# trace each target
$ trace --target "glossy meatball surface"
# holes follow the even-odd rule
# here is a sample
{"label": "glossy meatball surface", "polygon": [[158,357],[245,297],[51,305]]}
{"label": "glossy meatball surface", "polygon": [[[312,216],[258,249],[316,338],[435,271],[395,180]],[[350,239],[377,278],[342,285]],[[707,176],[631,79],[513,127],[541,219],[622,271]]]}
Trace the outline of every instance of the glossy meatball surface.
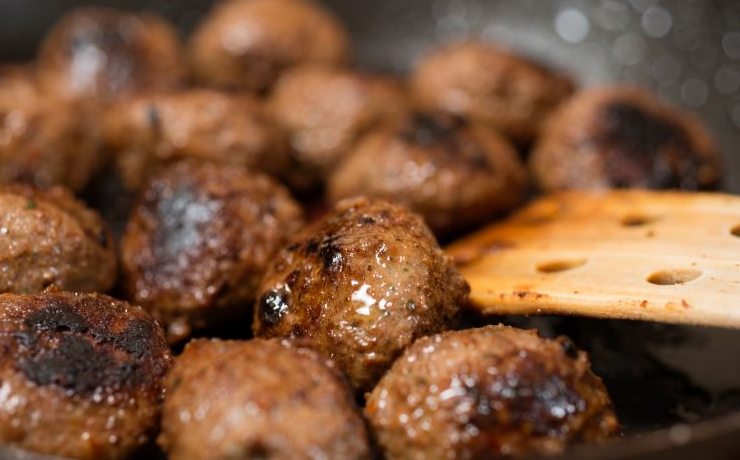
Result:
{"label": "glossy meatball surface", "polygon": [[167,394],[164,406],[163,427],[160,443],[171,460],[308,459],[370,459],[370,451],[366,428],[343,377],[315,352],[275,340],[254,339],[246,342],[211,340],[195,340],[187,345],[183,354],[178,357],[166,384]]}
{"label": "glossy meatball surface", "polygon": [[255,298],[258,281],[273,255],[293,233],[303,225],[302,211],[283,187],[265,175],[226,165],[185,161],[170,166],[153,177],[140,193],[122,241],[122,262],[125,278],[125,288],[129,298],[153,312],[168,328],[169,338],[174,341],[188,336],[192,330],[219,324],[241,313],[247,314]]}
{"label": "glossy meatball surface", "polygon": [[181,47],[176,30],[163,19],[149,14],[136,14],[107,8],[85,7],[74,11],[63,17],[45,37],[40,47],[37,66],[40,85],[48,92],[64,98],[90,98],[102,101],[110,101],[142,91],[167,90],[182,85],[185,73]]}
{"label": "glossy meatball surface", "polygon": [[366,414],[388,459],[413,459],[436,458],[458,459],[488,458],[538,453],[558,453],[570,443],[599,441],[617,433],[618,427],[607,392],[601,380],[591,372],[586,353],[578,351],[567,338],[552,340],[540,338],[536,332],[501,326],[488,326],[483,328],[443,333],[418,340],[399,358],[373,391],[368,400]]}
{"label": "glossy meatball surface", "polygon": [[418,62],[411,78],[412,89],[419,104],[427,110],[440,110],[468,117],[495,129],[519,144],[527,144],[536,136],[545,117],[573,92],[573,86],[569,79],[530,60],[516,55],[495,45],[478,41],[467,41],[446,45],[429,53]]}
{"label": "glossy meatball surface", "polygon": [[370,389],[399,354],[418,337],[442,331],[453,325],[461,305],[466,301],[469,287],[444,253],[420,217],[400,207],[381,201],[357,199],[343,201],[323,219],[311,225],[290,242],[271,262],[260,286],[253,326],[255,336],[304,338],[309,346],[334,359],[358,391]]}
{"label": "glossy meatball surface", "polygon": [[30,451],[89,460],[130,458],[156,433],[160,410],[163,381],[170,364],[171,356],[160,327],[151,316],[142,309],[103,295],[48,292],[35,295],[1,294],[0,299],[0,437],[0,443],[14,446]]}
{"label": "glossy meatball surface", "polygon": [[65,189],[55,188],[44,191],[21,185],[0,187],[0,292],[23,293],[37,293],[52,285],[68,291],[95,292],[106,292],[114,285],[116,276],[116,257],[109,231],[95,211],[87,208]]}
{"label": "glossy meatball surface", "polygon": [[193,73],[201,82],[215,86],[261,92],[271,87],[282,72],[300,64],[314,63],[332,66],[343,64],[347,59],[349,51],[347,32],[332,14],[312,0],[234,0],[217,4],[192,35],[189,47],[189,58]]}
{"label": "glossy meatball surface", "polygon": [[721,184],[721,159],[714,141],[700,120],[685,112],[666,106],[645,90],[633,87],[613,86],[589,89],[580,92],[558,110],[548,122],[530,157],[530,164],[534,179],[542,190],[632,188],[700,190],[715,189]]}
{"label": "glossy meatball surface", "polygon": [[399,203],[420,214],[436,234],[443,235],[484,222],[496,215],[509,210],[521,201],[526,187],[525,171],[514,148],[504,139],[491,130],[452,116],[417,114],[396,126],[377,130],[367,135],[339,166],[331,177],[327,188],[330,201],[361,195],[371,196]]}

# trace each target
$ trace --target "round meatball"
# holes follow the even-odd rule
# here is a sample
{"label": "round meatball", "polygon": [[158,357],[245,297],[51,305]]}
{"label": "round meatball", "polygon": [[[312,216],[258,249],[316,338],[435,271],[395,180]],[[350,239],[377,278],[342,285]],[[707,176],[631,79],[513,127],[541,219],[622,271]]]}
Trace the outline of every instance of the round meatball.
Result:
{"label": "round meatball", "polygon": [[267,115],[257,100],[245,96],[231,95],[212,90],[191,90],[177,93],[142,96],[116,104],[107,114],[105,126],[105,142],[115,154],[117,167],[123,181],[128,188],[139,188],[154,171],[166,162],[181,158],[196,158],[258,169],[274,174],[285,170],[288,162],[287,146],[282,133]]}
{"label": "round meatball", "polygon": [[182,85],[185,73],[181,47],[177,34],[173,27],[162,19],[153,15],[136,14],[104,8],[87,7],[75,11],[63,17],[48,34],[41,44],[37,65],[39,82],[44,89],[53,94],[66,98],[91,98],[103,101],[114,100],[137,92],[151,90],[165,90]]}
{"label": "round meatball", "polygon": [[48,292],[36,295],[0,294],[0,410],[0,443],[32,451],[68,458],[97,460],[130,458],[155,435],[158,427],[164,378],[171,362],[171,356],[162,332],[155,320],[142,309],[100,294],[77,294],[57,292]]}
{"label": "round meatball", "polygon": [[560,452],[570,443],[600,441],[618,432],[618,426],[609,396],[601,380],[591,372],[586,354],[576,350],[572,343],[564,337],[554,340],[540,338],[536,332],[502,326],[488,327],[445,333],[419,340],[400,357],[370,395],[365,412],[388,459],[422,459],[429,458],[464,459],[487,458],[531,453],[548,454]]}
{"label": "round meatball", "polygon": [[0,169],[0,185],[15,182],[25,182],[41,187],[56,185],[65,185],[76,191],[82,190],[96,171],[100,161],[98,152],[99,142],[99,130],[87,108],[75,103],[53,100],[39,91],[31,73],[25,68],[0,69]]}
{"label": "round meatball", "polygon": [[70,291],[87,292],[107,292],[115,284],[117,263],[110,233],[97,213],[87,208],[67,191],[61,188],[54,188],[44,191],[21,185],[0,187],[0,293],[38,293],[51,286]]}
{"label": "round meatball", "polygon": [[331,177],[327,189],[329,200],[334,201],[354,196],[365,195],[397,202],[422,215],[435,233],[443,235],[472,226],[510,209],[521,201],[526,187],[525,171],[514,148],[495,132],[453,116],[419,114],[394,127],[378,130],[366,136],[357,147],[340,165]]}
{"label": "round meatball", "polygon": [[494,45],[477,41],[467,41],[460,43],[454,43],[435,50],[421,59],[411,77],[412,87],[415,96],[420,105],[427,110],[440,110],[468,117],[497,130],[519,144],[528,144],[536,136],[545,117],[573,92],[573,85],[569,79],[545,68],[534,62],[513,54]]}
{"label": "round meatball", "polygon": [[287,73],[277,83],[272,94],[270,105],[275,118],[289,134],[295,164],[287,181],[299,188],[308,188],[323,182],[336,165],[353,146],[361,134],[382,123],[396,120],[405,112],[406,104],[405,91],[400,83],[389,77],[361,74],[346,70],[314,66],[306,66]]}
{"label": "round meatball", "polygon": [[263,91],[269,88],[283,71],[300,64],[315,63],[334,66],[344,64],[349,54],[348,36],[343,27],[333,15],[311,0],[234,0],[218,4],[195,31],[189,45],[189,55],[192,71],[199,80],[209,85],[253,91]]}
{"label": "round meatball", "polygon": [[721,158],[712,138],[700,121],[689,114],[664,105],[652,95],[638,88],[613,86],[583,90],[561,107],[548,122],[530,157],[530,166],[534,179],[542,190],[632,188],[700,190],[717,188],[721,182]]}
{"label": "round meatball", "polygon": [[275,340],[226,341],[201,339],[190,342],[177,360],[166,382],[166,398],[163,411],[162,434],[159,441],[171,460],[312,459],[370,459],[370,451],[366,427],[343,377],[315,352]]}
{"label": "round meatball", "polygon": [[303,338],[309,346],[332,358],[347,375],[355,388],[361,391],[370,389],[399,354],[418,337],[439,332],[454,325],[461,306],[466,301],[469,288],[447,255],[439,247],[433,236],[420,217],[400,207],[384,202],[360,198],[339,203],[335,210],[303,231],[273,259],[261,283],[254,316],[253,331],[256,336]]}
{"label": "round meatball", "polygon": [[126,291],[130,299],[148,309],[167,326],[170,340],[176,341],[188,336],[192,330],[220,324],[243,313],[247,314],[255,299],[257,286],[268,262],[285,241],[302,226],[302,211],[283,187],[265,175],[226,165],[185,161],[170,166],[155,175],[142,191],[133,211],[122,240],[122,261]]}

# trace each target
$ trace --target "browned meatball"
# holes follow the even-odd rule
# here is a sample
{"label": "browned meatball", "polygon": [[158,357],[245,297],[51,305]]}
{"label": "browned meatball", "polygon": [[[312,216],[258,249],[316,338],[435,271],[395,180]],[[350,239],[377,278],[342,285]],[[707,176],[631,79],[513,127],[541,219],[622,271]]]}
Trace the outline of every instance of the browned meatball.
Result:
{"label": "browned meatball", "polygon": [[302,211],[283,187],[264,175],[225,165],[187,161],[171,165],[153,177],[141,192],[122,240],[122,262],[125,278],[125,287],[130,299],[150,310],[167,326],[170,339],[175,341],[188,336],[191,330],[219,324],[248,311],[254,301],[258,282],[273,255],[302,224]]}
{"label": "browned meatball", "polygon": [[545,68],[534,62],[513,54],[492,44],[475,41],[467,41],[460,43],[454,43],[435,50],[421,59],[417,65],[411,79],[415,97],[422,107],[428,110],[440,110],[468,117],[496,129],[514,141],[521,144],[529,143],[536,136],[545,117],[573,91],[573,85],[569,79]]}
{"label": "browned meatball", "polygon": [[306,66],[287,73],[278,81],[271,98],[270,105],[275,118],[289,134],[295,163],[288,181],[299,188],[308,188],[323,181],[347,152],[351,149],[360,136],[375,126],[398,119],[406,111],[406,94],[400,83],[389,77],[361,74],[346,70],[314,66]]}
{"label": "browned meatball", "polygon": [[220,87],[237,88],[252,91],[263,91],[269,88],[283,71],[302,63],[318,63],[326,65],[341,65],[347,60],[349,49],[347,33],[335,17],[312,0],[233,0],[218,4],[200,25],[193,35],[189,47],[189,55],[193,73],[202,82]]}
{"label": "browned meatball", "polygon": [[87,7],[75,11],[63,17],[48,34],[41,45],[37,64],[39,81],[42,87],[49,92],[65,98],[92,98],[108,102],[141,91],[170,89],[181,84],[185,75],[181,46],[176,32],[172,26],[159,17],[143,14],[136,14],[104,8]]}
{"label": "browned meatball", "polygon": [[340,202],[334,211],[302,232],[272,261],[260,286],[253,327],[256,337],[305,337],[307,344],[335,360],[348,376],[356,389],[369,390],[399,354],[418,337],[442,331],[453,325],[461,305],[466,301],[469,288],[420,217],[402,208],[385,202],[357,199]]}
{"label": "browned meatball", "polygon": [[288,162],[287,146],[281,132],[267,116],[257,100],[245,96],[231,95],[212,90],[191,90],[179,93],[144,96],[125,101],[113,106],[106,117],[105,130],[106,143],[116,154],[116,163],[124,183],[128,188],[139,188],[153,171],[166,162],[181,158],[196,158],[258,169],[274,174],[285,170]]}
{"label": "browned meatball", "polygon": [[164,378],[172,359],[161,330],[153,318],[142,309],[103,295],[47,292],[39,295],[0,294],[0,431],[0,443],[19,447],[26,450],[72,458],[97,460],[129,458],[152,438],[157,429]]}
{"label": "browned meatball", "polygon": [[61,188],[54,188],[44,191],[25,186],[0,186],[0,292],[25,293],[37,293],[53,285],[65,290],[88,292],[106,292],[114,285],[116,276],[116,258],[109,232],[97,213],[87,208],[67,191]]}
{"label": "browned meatball", "polygon": [[646,188],[654,189],[675,188],[690,190],[716,189],[721,183],[721,158],[711,136],[700,121],[689,114],[666,106],[646,91],[632,87],[613,86],[583,90],[557,111],[548,122],[530,157],[531,171],[539,187],[545,191],[569,189]]}
{"label": "browned meatball", "polygon": [[570,443],[598,441],[617,433],[618,426],[608,394],[601,380],[591,372],[586,353],[577,351],[567,338],[552,340],[540,338],[537,333],[503,326],[488,326],[484,328],[445,333],[418,340],[399,358],[370,395],[365,412],[388,459],[478,459],[537,453],[558,453]]}
{"label": "browned meatball", "polygon": [[196,340],[189,343],[182,355],[178,357],[166,383],[167,396],[165,400],[160,443],[171,460],[326,459],[370,459],[368,437],[364,423],[343,377],[316,353],[281,341],[255,339],[245,342],[213,340]]}
{"label": "browned meatball", "polygon": [[513,147],[495,132],[452,116],[434,116],[419,114],[394,127],[378,130],[366,136],[357,147],[340,165],[331,177],[328,186],[328,198],[335,202],[343,198],[365,195],[397,202],[422,215],[428,224],[439,236],[472,226],[510,209],[521,201],[526,185],[525,171]]}
{"label": "browned meatball", "polygon": [[63,184],[78,192],[85,187],[98,166],[99,129],[84,108],[75,103],[53,100],[39,91],[31,73],[25,69],[14,68],[0,70],[0,185],[17,181],[29,183],[41,187]]}

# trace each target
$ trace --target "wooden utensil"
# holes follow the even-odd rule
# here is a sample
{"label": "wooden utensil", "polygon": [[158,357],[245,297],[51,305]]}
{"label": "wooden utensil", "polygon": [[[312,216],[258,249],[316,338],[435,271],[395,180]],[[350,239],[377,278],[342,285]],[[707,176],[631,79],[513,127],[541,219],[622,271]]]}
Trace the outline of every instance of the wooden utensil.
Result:
{"label": "wooden utensil", "polygon": [[471,286],[472,305],[485,314],[562,314],[612,318],[624,318],[740,328],[740,197],[725,194],[634,191],[564,192],[540,199],[500,224],[495,224],[451,245],[448,249]]}

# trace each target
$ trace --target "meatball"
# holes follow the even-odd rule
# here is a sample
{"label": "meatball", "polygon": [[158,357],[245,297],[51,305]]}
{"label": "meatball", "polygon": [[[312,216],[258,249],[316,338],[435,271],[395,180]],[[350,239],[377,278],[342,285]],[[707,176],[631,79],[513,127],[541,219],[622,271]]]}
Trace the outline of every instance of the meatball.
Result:
{"label": "meatball", "polygon": [[15,182],[25,182],[41,187],[56,185],[65,185],[76,191],[82,190],[95,172],[100,161],[98,153],[99,141],[99,131],[87,110],[76,103],[52,100],[38,89],[31,72],[24,68],[7,68],[0,71],[0,185]]}
{"label": "meatball", "polygon": [[105,292],[112,288],[116,278],[116,257],[109,230],[105,226],[96,212],[87,208],[67,191],[58,187],[43,191],[26,186],[17,185],[0,187],[0,293],[37,293],[52,285],[68,291],[93,292]]}
{"label": "meatball", "polygon": [[439,332],[455,324],[461,305],[466,301],[469,288],[420,217],[400,207],[384,202],[361,198],[340,202],[334,211],[305,229],[272,260],[260,285],[253,326],[254,336],[302,338],[310,346],[333,359],[348,376],[354,387],[361,391],[370,389],[399,354],[418,337]]}
{"label": "meatball", "polygon": [[299,188],[308,188],[323,182],[339,161],[353,146],[361,134],[382,123],[396,120],[406,111],[406,94],[401,84],[390,77],[361,74],[346,70],[314,66],[306,66],[287,73],[278,81],[272,95],[270,105],[275,118],[289,134],[295,164],[289,182]]}
{"label": "meatball", "polygon": [[395,201],[422,215],[430,227],[439,235],[446,235],[485,221],[495,215],[510,209],[521,201],[526,187],[525,171],[514,148],[495,132],[453,116],[419,114],[394,127],[378,130],[366,136],[353,152],[342,162],[331,177],[327,190],[330,201],[334,201],[353,196],[364,195]]}
{"label": "meatball", "polygon": [[689,114],[664,105],[652,95],[638,88],[614,86],[584,90],[559,109],[548,122],[530,157],[530,167],[535,180],[542,190],[632,188],[702,190],[718,188],[721,181],[721,158],[712,138],[700,121]]}
{"label": "meatball", "polygon": [[513,54],[494,45],[477,41],[467,41],[447,45],[423,57],[417,65],[411,79],[413,92],[420,106],[427,110],[440,110],[468,117],[497,130],[519,144],[528,144],[536,136],[545,117],[573,92],[573,86],[570,80],[534,62]]}
{"label": "meatball", "polygon": [[42,87],[50,93],[66,98],[94,99],[104,101],[114,100],[137,92],[153,90],[165,90],[182,85],[185,73],[181,47],[177,34],[172,26],[159,17],[145,14],[136,14],[104,8],[86,7],[75,11],[63,17],[47,35],[40,46],[37,68],[39,81]]}
{"label": "meatball", "polygon": [[105,142],[116,155],[117,168],[125,185],[132,189],[140,187],[151,173],[165,162],[180,158],[196,158],[258,169],[274,174],[285,170],[288,162],[287,146],[281,132],[256,100],[245,96],[231,95],[212,90],[191,90],[177,93],[142,96],[116,104],[107,114],[105,126]]}
{"label": "meatball", "polygon": [[601,380],[591,372],[586,354],[576,350],[572,343],[564,337],[554,340],[540,338],[537,333],[503,326],[488,326],[483,328],[444,333],[418,340],[396,362],[369,396],[366,414],[388,459],[421,459],[428,458],[465,459],[498,457],[531,453],[548,454],[562,451],[569,443],[599,441],[617,433],[618,426],[608,394]]}
{"label": "meatball", "polygon": [[160,412],[163,382],[171,361],[170,353],[161,330],[155,320],[142,309],[100,294],[77,294],[57,292],[47,292],[36,295],[0,294],[0,424],[0,443],[32,451],[72,458],[97,460],[130,458],[156,434]]}
{"label": "meatball", "polygon": [[189,45],[189,58],[193,74],[202,82],[215,86],[261,92],[267,90],[283,71],[300,64],[313,63],[334,66],[344,64],[348,57],[349,49],[347,32],[333,15],[311,0],[233,0],[218,4],[195,31]]}
{"label": "meatball", "polygon": [[188,336],[192,330],[220,324],[243,313],[247,315],[255,299],[258,282],[272,256],[302,224],[302,211],[283,187],[265,175],[230,166],[192,161],[184,161],[170,166],[155,175],[141,192],[122,240],[122,263],[125,281],[124,286],[129,298],[148,309],[167,326],[170,340],[176,341]]}
{"label": "meatball", "polygon": [[166,382],[167,396],[164,405],[161,437],[159,441],[171,460],[308,459],[369,459],[370,452],[366,428],[343,377],[315,352],[275,340],[252,340],[245,342],[200,339],[190,342],[177,360]]}

